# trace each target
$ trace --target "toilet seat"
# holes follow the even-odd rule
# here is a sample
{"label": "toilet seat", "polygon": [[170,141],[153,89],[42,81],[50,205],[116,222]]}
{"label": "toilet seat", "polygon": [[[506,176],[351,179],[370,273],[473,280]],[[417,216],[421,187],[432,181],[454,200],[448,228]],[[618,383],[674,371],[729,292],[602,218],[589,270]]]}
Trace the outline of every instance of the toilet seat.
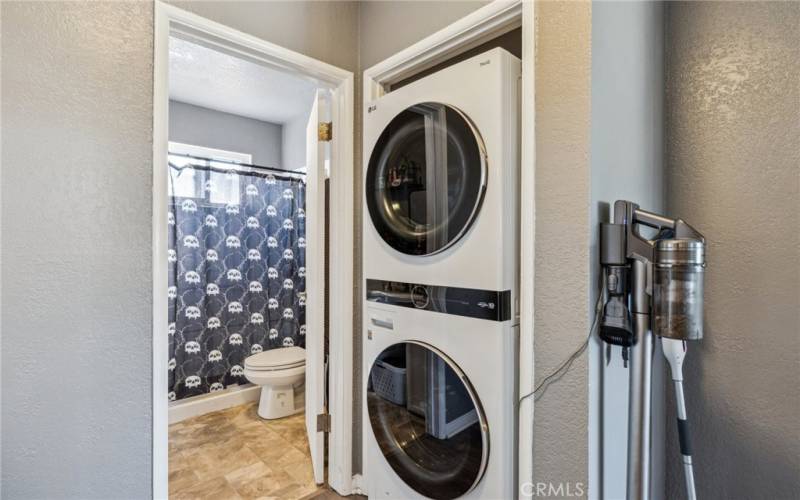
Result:
{"label": "toilet seat", "polygon": [[305,350],[300,347],[289,347],[274,349],[253,355],[245,359],[245,368],[254,371],[269,371],[288,370],[306,365],[305,364]]}

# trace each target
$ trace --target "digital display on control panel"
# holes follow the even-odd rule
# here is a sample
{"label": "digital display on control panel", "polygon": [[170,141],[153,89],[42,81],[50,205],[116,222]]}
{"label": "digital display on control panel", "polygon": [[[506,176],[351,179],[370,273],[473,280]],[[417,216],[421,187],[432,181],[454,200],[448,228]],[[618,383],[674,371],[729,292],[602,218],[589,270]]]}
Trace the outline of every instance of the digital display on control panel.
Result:
{"label": "digital display on control panel", "polygon": [[366,299],[369,301],[397,306],[494,321],[506,321],[511,319],[510,290],[500,291],[460,288],[367,279]]}

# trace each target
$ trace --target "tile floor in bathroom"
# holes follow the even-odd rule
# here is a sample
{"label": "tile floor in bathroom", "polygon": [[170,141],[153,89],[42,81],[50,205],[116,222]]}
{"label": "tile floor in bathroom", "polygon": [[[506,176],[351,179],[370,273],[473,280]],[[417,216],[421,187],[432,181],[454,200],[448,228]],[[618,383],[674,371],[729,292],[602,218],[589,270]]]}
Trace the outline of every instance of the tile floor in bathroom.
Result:
{"label": "tile floor in bathroom", "polygon": [[342,498],[324,487],[317,486],[314,482],[303,413],[277,420],[263,420],[257,414],[257,403],[251,403],[185,420],[169,426],[169,494],[171,499],[242,499],[271,498],[284,500],[299,499],[321,499]]}

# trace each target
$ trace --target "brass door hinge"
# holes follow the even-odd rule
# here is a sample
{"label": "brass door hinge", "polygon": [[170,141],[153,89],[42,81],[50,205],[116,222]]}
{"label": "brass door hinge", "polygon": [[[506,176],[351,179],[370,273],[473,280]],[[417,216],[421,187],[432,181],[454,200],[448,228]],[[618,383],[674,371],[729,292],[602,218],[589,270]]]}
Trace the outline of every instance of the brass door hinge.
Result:
{"label": "brass door hinge", "polygon": [[328,142],[332,140],[332,122],[320,122],[318,126],[318,140],[322,142]]}
{"label": "brass door hinge", "polygon": [[325,413],[317,415],[317,432],[322,432],[329,433],[331,429],[331,418],[329,413]]}

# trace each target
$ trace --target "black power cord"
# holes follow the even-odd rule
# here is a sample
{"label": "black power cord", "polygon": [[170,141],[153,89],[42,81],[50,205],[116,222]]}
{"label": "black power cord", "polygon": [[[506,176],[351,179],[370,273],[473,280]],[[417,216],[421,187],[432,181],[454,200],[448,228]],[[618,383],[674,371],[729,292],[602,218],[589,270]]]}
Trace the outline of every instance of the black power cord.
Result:
{"label": "black power cord", "polygon": [[597,301],[595,307],[595,315],[587,337],[584,341],[561,365],[542,380],[533,391],[519,398],[518,405],[528,398],[534,395],[534,402],[539,400],[543,395],[551,384],[561,379],[568,371],[574,361],[581,356],[588,346],[590,340],[596,328],[597,324],[602,312],[602,305],[603,293],[605,285],[605,273],[602,273],[602,277]]}

